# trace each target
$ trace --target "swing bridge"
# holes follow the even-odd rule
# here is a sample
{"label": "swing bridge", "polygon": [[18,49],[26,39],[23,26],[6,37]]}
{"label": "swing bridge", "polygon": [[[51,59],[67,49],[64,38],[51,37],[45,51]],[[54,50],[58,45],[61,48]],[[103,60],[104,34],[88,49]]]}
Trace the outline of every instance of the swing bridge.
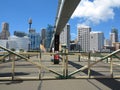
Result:
{"label": "swing bridge", "polygon": [[[51,57],[57,53],[53,53],[33,52],[30,53],[26,52],[17,53],[6,48],[2,46],[0,46],[0,48],[5,50],[6,52],[2,53],[0,57],[0,80],[41,80],[62,79],[66,79],[85,78],[120,78],[120,49],[109,54],[102,54],[80,53],[71,53],[66,49],[65,48],[64,53],[58,53],[58,54],[60,57],[60,63],[58,64],[53,64]],[[80,60],[77,58],[80,57]]]}
{"label": "swing bridge", "polygon": [[[111,53],[74,53],[70,52],[66,49],[62,52],[57,53],[60,57],[60,63],[58,64],[53,64],[52,60],[54,55],[56,55],[56,53],[52,53],[42,52],[41,51],[37,52],[19,52],[19,53],[8,49],[2,46],[0,46],[0,49],[2,49],[6,52],[0,52],[0,80],[43,80],[45,79],[49,80],[54,79],[66,79],[85,78],[120,78],[120,49]],[[59,36],[59,35],[70,18],[77,6],[81,0],[59,0],[59,2],[57,16],[55,23],[55,28],[54,30],[55,32],[52,39],[50,47],[50,49],[53,45],[54,39],[56,42],[56,35],[58,40]],[[59,42],[55,45],[58,47]]]}

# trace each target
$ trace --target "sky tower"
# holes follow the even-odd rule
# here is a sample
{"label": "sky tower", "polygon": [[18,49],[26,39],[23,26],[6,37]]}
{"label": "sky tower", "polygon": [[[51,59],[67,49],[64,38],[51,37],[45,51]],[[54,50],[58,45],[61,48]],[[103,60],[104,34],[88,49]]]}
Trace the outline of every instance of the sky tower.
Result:
{"label": "sky tower", "polygon": [[28,22],[29,24],[29,32],[31,29],[32,19],[30,18]]}

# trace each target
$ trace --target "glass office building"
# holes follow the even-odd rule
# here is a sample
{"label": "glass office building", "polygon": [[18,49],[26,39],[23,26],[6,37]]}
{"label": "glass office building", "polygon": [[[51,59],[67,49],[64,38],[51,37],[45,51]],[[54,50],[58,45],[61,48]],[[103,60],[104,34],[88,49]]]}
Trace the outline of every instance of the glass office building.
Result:
{"label": "glass office building", "polygon": [[50,46],[51,40],[53,36],[53,31],[54,27],[50,25],[49,24],[46,30],[46,38],[45,47],[48,51],[50,48]]}
{"label": "glass office building", "polygon": [[40,40],[40,33],[32,32],[34,33],[29,33],[28,36],[30,41],[29,46],[29,50],[39,50],[41,38]]}

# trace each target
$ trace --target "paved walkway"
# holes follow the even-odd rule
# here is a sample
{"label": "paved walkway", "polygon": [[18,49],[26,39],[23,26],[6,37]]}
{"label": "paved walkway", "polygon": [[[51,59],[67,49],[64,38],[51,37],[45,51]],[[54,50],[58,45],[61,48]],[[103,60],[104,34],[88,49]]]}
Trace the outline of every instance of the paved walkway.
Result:
{"label": "paved walkway", "polygon": [[120,90],[120,80],[110,79],[68,79],[70,80],[66,79],[68,80],[51,80],[35,81],[0,81],[0,90]]}
{"label": "paved walkway", "polygon": [[[120,90],[120,79],[64,79],[62,80],[42,80],[24,81],[0,81],[0,90]],[[31,64],[23,60],[19,60],[15,62],[16,66],[15,67],[15,72],[16,76],[38,76],[39,71],[38,68],[37,68]],[[111,64],[102,63],[102,62],[94,66],[93,70],[91,72],[92,75],[104,75],[109,74],[110,67],[108,66]],[[71,72],[87,64],[89,62],[84,61],[84,59],[80,62],[78,62],[77,57],[70,57],[69,60],[68,64],[69,62],[68,69],[69,67],[69,72]],[[62,69],[63,65],[62,64],[62,60],[59,65],[53,65],[53,64],[50,60],[51,57],[49,56],[44,56],[42,60],[42,63],[49,68],[53,69],[62,73]],[[7,76],[11,76],[11,62],[7,62],[0,64],[0,77]],[[43,69],[42,72],[42,76],[46,76],[53,75],[54,77],[54,74],[52,74],[46,70]],[[119,66],[114,65],[114,70],[116,75],[120,75],[119,73],[120,69]],[[86,71],[76,74],[77,76],[80,75],[87,75],[87,71]],[[38,60],[34,58],[34,62],[38,62]]]}

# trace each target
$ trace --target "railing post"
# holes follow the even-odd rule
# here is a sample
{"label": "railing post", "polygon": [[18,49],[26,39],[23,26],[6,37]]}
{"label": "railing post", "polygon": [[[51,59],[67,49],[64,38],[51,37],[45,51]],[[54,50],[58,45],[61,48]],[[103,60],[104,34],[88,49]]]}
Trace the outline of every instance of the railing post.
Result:
{"label": "railing post", "polygon": [[[41,78],[41,68],[39,68],[39,81]],[[40,48],[40,53],[39,62],[41,65],[41,50]]]}
{"label": "railing post", "polygon": [[110,58],[110,72],[112,79],[113,77],[113,61],[111,56]]}
{"label": "railing post", "polygon": [[[65,55],[62,55],[63,67],[63,75],[65,78]],[[65,53],[65,50],[62,52]]]}
{"label": "railing post", "polygon": [[78,58],[78,62],[80,62],[80,57],[81,59],[80,54],[79,52]]}
{"label": "railing post", "polygon": [[14,80],[15,72],[14,74],[15,70],[15,55],[12,54],[12,80]]}
{"label": "railing post", "polygon": [[66,58],[65,62],[66,60],[65,64],[66,70],[65,68],[66,72],[66,79],[68,76],[68,49],[66,49]]}
{"label": "railing post", "polygon": [[67,56],[68,52],[68,49],[65,49],[63,57],[63,77],[66,78],[68,77],[68,54]]}
{"label": "railing post", "polygon": [[88,54],[88,76],[90,79],[90,58],[91,60],[90,51]]}

